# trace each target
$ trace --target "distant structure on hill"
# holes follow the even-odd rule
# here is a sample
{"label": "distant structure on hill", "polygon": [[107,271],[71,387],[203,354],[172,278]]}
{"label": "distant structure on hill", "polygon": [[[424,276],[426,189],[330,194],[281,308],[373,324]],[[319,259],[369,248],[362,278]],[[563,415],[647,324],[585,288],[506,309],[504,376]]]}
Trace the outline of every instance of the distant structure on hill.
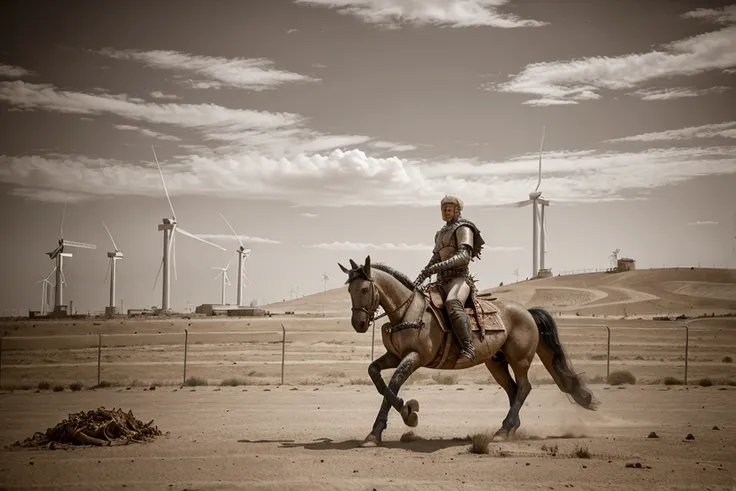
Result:
{"label": "distant structure on hill", "polygon": [[629,258],[617,258],[616,272],[632,271],[636,269],[636,260]]}

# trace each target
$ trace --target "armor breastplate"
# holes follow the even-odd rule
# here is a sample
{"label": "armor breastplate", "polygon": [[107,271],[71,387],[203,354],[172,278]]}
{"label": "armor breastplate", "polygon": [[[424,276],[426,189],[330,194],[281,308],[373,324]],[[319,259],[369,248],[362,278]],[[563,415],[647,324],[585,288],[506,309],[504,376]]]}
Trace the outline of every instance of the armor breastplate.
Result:
{"label": "armor breastplate", "polygon": [[437,234],[435,243],[434,252],[438,253],[441,261],[447,260],[457,252],[457,242],[455,236],[455,232],[457,228],[453,226],[446,229],[441,229]]}

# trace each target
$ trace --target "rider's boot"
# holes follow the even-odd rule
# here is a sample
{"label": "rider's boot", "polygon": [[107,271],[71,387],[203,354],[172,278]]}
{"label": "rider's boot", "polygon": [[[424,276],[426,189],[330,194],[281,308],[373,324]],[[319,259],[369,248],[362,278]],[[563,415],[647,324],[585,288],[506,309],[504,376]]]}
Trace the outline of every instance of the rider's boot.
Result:
{"label": "rider's boot", "polygon": [[446,302],[447,309],[453,330],[458,339],[460,346],[460,358],[467,358],[474,363],[476,357],[472,334],[470,321],[468,316],[464,309],[462,303],[458,300],[454,299]]}

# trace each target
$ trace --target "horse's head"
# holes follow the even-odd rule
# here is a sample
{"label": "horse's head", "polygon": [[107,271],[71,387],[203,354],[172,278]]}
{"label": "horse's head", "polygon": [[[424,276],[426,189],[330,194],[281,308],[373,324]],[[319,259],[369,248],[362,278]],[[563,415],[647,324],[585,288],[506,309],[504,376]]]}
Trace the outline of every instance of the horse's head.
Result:
{"label": "horse's head", "polygon": [[349,276],[346,282],[349,286],[348,290],[351,297],[352,307],[351,323],[356,332],[365,333],[374,317],[379,305],[379,291],[371,276],[370,256],[366,256],[365,265],[359,266],[350,258],[351,269],[347,269],[339,263],[338,264],[342,271]]}

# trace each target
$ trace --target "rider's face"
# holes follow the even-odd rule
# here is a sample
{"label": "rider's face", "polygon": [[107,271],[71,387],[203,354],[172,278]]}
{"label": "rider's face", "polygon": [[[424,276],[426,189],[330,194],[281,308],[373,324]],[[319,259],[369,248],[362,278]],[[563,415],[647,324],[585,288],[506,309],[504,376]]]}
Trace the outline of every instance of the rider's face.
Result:
{"label": "rider's face", "polygon": [[443,205],[442,204],[441,211],[443,220],[447,222],[450,221],[454,218],[455,214],[455,205],[451,203],[447,203]]}

